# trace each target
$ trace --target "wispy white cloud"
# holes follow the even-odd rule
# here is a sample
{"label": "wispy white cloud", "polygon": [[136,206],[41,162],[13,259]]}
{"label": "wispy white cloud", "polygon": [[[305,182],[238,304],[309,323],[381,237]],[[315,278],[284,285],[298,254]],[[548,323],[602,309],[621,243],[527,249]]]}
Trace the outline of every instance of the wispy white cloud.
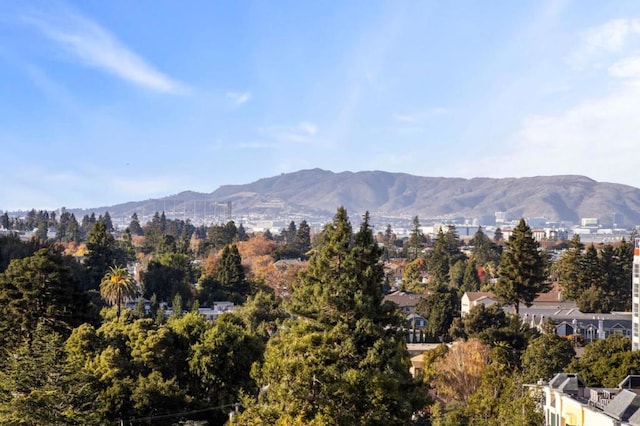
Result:
{"label": "wispy white cloud", "polygon": [[186,91],[186,86],[182,83],[169,77],[156,69],[122,43],[112,34],[95,22],[67,8],[61,7],[53,13],[41,14],[31,14],[23,17],[24,21],[32,25],[42,32],[46,37],[52,40],[84,63],[115,75],[126,81],[153,91],[165,93],[182,93]]}
{"label": "wispy white cloud", "polygon": [[311,136],[315,135],[318,131],[318,127],[315,123],[309,122],[300,122],[297,127],[298,130],[306,134]]}
{"label": "wispy white cloud", "polygon": [[606,96],[584,100],[564,111],[553,114],[532,115],[525,118],[517,132],[505,143],[503,150],[460,162],[455,167],[459,170],[463,170],[468,177],[485,175],[494,176],[522,176],[568,174],[579,174],[588,176],[598,180],[638,185],[636,156],[637,150],[637,142],[640,138],[640,129],[637,125],[637,112],[640,108],[640,85],[637,79],[631,84],[623,84]]}
{"label": "wispy white cloud", "polygon": [[616,19],[591,28],[584,32],[582,39],[582,44],[578,49],[571,57],[572,62],[578,66],[583,66],[589,62],[603,55],[622,53],[631,36],[640,34],[640,19]]}
{"label": "wispy white cloud", "polygon": [[418,121],[417,116],[412,114],[405,114],[395,113],[391,116],[396,120],[402,122],[410,123],[414,123]]}
{"label": "wispy white cloud", "polygon": [[248,91],[244,92],[227,92],[226,96],[232,101],[235,106],[240,106],[244,104],[249,101],[252,97],[252,93]]}
{"label": "wispy white cloud", "polygon": [[215,142],[208,146],[209,151],[221,151],[249,150],[258,149],[264,149],[273,148],[277,147],[277,144],[273,142],[262,140],[257,140],[245,142],[226,142],[221,139],[217,139]]}
{"label": "wispy white cloud", "polygon": [[27,74],[35,86],[39,88],[49,99],[54,100],[58,104],[77,111],[80,109],[76,101],[70,92],[62,85],[53,79],[41,68],[32,64],[26,64],[24,68]]}
{"label": "wispy white cloud", "polygon": [[313,122],[303,121],[295,125],[281,126],[273,126],[260,129],[260,133],[269,139],[279,143],[308,143],[312,142],[319,131],[319,127]]}
{"label": "wispy white cloud", "polygon": [[614,77],[623,78],[636,78],[640,77],[640,56],[635,56],[633,57],[627,57],[617,62],[610,66],[608,70],[610,75]]}
{"label": "wispy white cloud", "polygon": [[584,43],[574,56],[571,65],[594,66],[607,71],[598,75],[598,81],[601,85],[598,94],[576,99],[566,108],[552,112],[542,112],[525,116],[519,127],[505,141],[501,150],[458,162],[455,167],[468,177],[482,175],[497,176],[522,176],[568,174],[582,174],[601,181],[608,181],[638,186],[636,157],[637,143],[640,138],[640,128],[637,124],[637,112],[640,107],[640,56],[636,53],[640,39],[640,19],[617,19],[587,30],[584,34]]}
{"label": "wispy white cloud", "polygon": [[430,117],[437,115],[447,114],[451,112],[451,109],[444,107],[440,106],[412,113],[396,113],[392,114],[392,118],[397,121],[405,123],[412,123],[414,124],[422,121]]}
{"label": "wispy white cloud", "polygon": [[261,149],[270,148],[274,147],[274,144],[272,143],[260,141],[256,141],[254,142],[249,142],[237,144],[237,148],[242,149]]}

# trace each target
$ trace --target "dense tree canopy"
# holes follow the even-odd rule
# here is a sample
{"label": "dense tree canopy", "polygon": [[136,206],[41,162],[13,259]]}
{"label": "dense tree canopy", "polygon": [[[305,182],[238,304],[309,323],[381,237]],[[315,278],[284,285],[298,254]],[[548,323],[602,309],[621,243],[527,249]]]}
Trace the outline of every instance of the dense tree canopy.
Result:
{"label": "dense tree canopy", "polygon": [[87,237],[87,246],[88,252],[85,260],[88,276],[87,289],[98,289],[101,281],[110,266],[121,265],[126,262],[123,253],[118,250],[116,242],[113,236],[103,221],[97,221],[93,226]]}
{"label": "dense tree canopy", "polygon": [[461,261],[466,260],[466,256],[460,251],[460,240],[454,226],[450,226],[446,229],[446,233],[443,229],[439,230],[433,243],[433,248],[429,253],[427,257],[427,269],[429,273],[429,284],[433,289],[443,285],[445,286],[449,284],[451,280],[450,271],[453,265]]}
{"label": "dense tree canopy", "polygon": [[73,305],[74,280],[69,269],[65,264],[61,255],[53,250],[44,248],[38,250],[34,255],[25,258],[12,260],[6,271],[0,274],[0,342],[8,346],[10,340],[16,342],[29,337],[36,328],[37,324],[41,322],[50,328],[66,334],[71,328]]}
{"label": "dense tree canopy", "polygon": [[636,351],[631,351],[631,339],[617,334],[613,334],[603,340],[598,340],[587,344],[581,357],[572,361],[566,369],[579,374],[587,386],[614,387],[624,379],[627,375],[640,373],[640,352]]}
{"label": "dense tree canopy", "polygon": [[155,257],[150,260],[146,271],[141,274],[144,296],[149,299],[154,293],[159,301],[168,303],[174,298],[176,294],[180,294],[184,302],[189,304],[192,299],[192,284],[194,280],[191,263],[187,255],[173,252],[169,252]]}
{"label": "dense tree canopy", "polygon": [[532,231],[522,218],[507,242],[505,250],[502,255],[501,262],[498,269],[498,281],[493,289],[494,293],[502,302],[512,305],[518,315],[520,302],[529,307],[537,295],[550,289],[550,284],[547,280],[548,276],[548,263],[544,254],[539,251],[539,245],[532,235]]}
{"label": "dense tree canopy", "polygon": [[524,353],[522,359],[522,364],[525,379],[529,382],[534,383],[541,379],[549,380],[556,374],[564,371],[567,366],[575,357],[575,351],[571,341],[565,338],[559,336],[554,333],[546,333],[536,338],[532,339]]}
{"label": "dense tree canopy", "polygon": [[563,296],[570,300],[575,300],[581,312],[609,312],[615,310],[621,311],[630,310],[631,296],[630,292],[631,268],[633,256],[633,246],[624,240],[615,246],[606,243],[599,251],[592,244],[583,251],[578,235],[573,237],[568,249],[552,267],[553,272],[563,289]]}
{"label": "dense tree canopy", "polygon": [[259,385],[266,388],[266,392],[235,421],[239,424],[275,424],[278,419],[296,419],[301,424],[407,424],[418,403],[415,385],[408,373],[409,361],[403,337],[395,327],[401,323],[391,306],[381,304],[383,271],[379,262],[381,251],[375,242],[366,216],[358,233],[354,236],[345,210],[340,207],[332,223],[326,226],[320,238],[320,243],[311,256],[309,268],[301,274],[301,282],[292,295],[290,310],[295,316],[268,342],[264,362],[255,375]]}

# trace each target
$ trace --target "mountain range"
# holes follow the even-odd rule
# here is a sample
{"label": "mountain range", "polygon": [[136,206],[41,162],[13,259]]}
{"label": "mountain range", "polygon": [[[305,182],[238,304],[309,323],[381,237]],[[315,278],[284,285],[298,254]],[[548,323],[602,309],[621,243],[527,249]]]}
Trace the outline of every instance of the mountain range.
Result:
{"label": "mountain range", "polygon": [[379,171],[345,172],[336,173],[320,169],[309,169],[261,179],[247,184],[222,186],[210,193],[187,191],[162,198],[84,210],[71,209],[78,214],[88,211],[102,212],[108,210],[112,217],[130,217],[134,212],[145,217],[156,211],[166,211],[168,216],[201,217],[217,216],[265,218],[313,218],[324,220],[332,217],[338,206],[344,206],[353,218],[368,210],[374,218],[405,220],[417,216],[421,219],[442,219],[491,217],[497,212],[505,212],[509,218],[532,217],[544,217],[551,221],[569,221],[577,223],[584,217],[597,218],[604,224],[632,225],[640,224],[640,189],[622,184],[599,182],[584,176],[568,175],[509,178],[461,178],[427,177]]}

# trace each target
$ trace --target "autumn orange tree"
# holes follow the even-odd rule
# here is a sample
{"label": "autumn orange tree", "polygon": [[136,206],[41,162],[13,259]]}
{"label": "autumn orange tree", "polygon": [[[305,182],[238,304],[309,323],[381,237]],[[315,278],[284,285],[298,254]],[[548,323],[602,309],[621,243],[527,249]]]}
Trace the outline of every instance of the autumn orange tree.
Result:
{"label": "autumn orange tree", "polygon": [[489,346],[484,344],[479,339],[470,339],[466,341],[463,340],[455,341],[445,355],[436,362],[435,369],[437,372],[433,378],[432,385],[438,396],[445,400],[450,401],[466,402],[469,396],[473,394],[480,384],[482,375],[489,362],[489,357],[491,350]]}

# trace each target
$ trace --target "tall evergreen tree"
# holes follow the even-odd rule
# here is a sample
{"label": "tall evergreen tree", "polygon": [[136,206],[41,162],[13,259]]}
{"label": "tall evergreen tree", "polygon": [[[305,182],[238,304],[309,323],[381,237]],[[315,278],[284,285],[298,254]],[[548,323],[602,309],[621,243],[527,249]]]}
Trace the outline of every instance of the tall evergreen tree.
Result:
{"label": "tall evergreen tree", "polygon": [[583,312],[610,312],[610,298],[606,288],[606,279],[604,266],[598,252],[592,243],[585,251],[580,260],[578,272],[578,281],[580,284],[580,291],[576,300],[578,308]]}
{"label": "tall evergreen tree", "polygon": [[288,226],[286,230],[284,229],[282,230],[281,235],[283,239],[285,244],[293,244],[297,232],[297,228],[295,222],[291,221]]}
{"label": "tall evergreen tree", "polygon": [[425,332],[429,341],[436,342],[451,341],[449,330],[455,317],[459,316],[459,300],[456,295],[456,290],[441,286],[434,292],[419,301],[416,307],[416,312],[424,317],[427,321]]}
{"label": "tall evergreen tree", "polygon": [[221,285],[222,291],[226,293],[230,299],[235,302],[242,302],[249,294],[250,289],[245,277],[244,269],[242,265],[242,260],[236,244],[232,244],[224,248],[221,258],[216,270],[216,281]]}
{"label": "tall evergreen tree", "polygon": [[110,215],[108,211],[107,210],[102,218],[103,223],[104,221],[105,227],[109,232],[113,232],[115,228],[114,228],[112,220]]}
{"label": "tall evergreen tree", "polygon": [[70,217],[70,213],[66,212],[63,212],[60,216],[59,222],[58,225],[56,232],[56,241],[65,241],[65,236],[69,221]]}
{"label": "tall evergreen tree", "polygon": [[311,230],[309,225],[306,220],[302,220],[299,225],[294,239],[294,245],[296,250],[299,254],[299,257],[303,257],[306,258],[306,254],[311,248]]}
{"label": "tall evergreen tree", "polygon": [[131,220],[128,227],[132,235],[137,235],[139,236],[144,234],[144,232],[140,224],[137,213],[135,211],[132,215]]}
{"label": "tall evergreen tree", "polygon": [[184,302],[190,305],[192,299],[191,284],[193,281],[193,273],[190,261],[187,255],[179,253],[168,252],[153,258],[149,263],[146,271],[140,275],[143,285],[143,293],[145,297],[149,298],[155,295],[158,301],[168,303],[174,298],[176,294],[180,294]]}
{"label": "tall evergreen tree", "polygon": [[576,233],[569,243],[569,247],[555,263],[552,267],[552,271],[562,288],[564,297],[571,300],[577,300],[583,289],[580,279],[580,266],[583,246],[578,235]]}
{"label": "tall evergreen tree", "polygon": [[39,222],[36,231],[35,236],[39,239],[41,240],[46,241],[48,237],[48,226],[47,222],[43,220]]}
{"label": "tall evergreen tree", "polygon": [[613,294],[612,298],[613,302],[612,306],[612,310],[625,311],[631,311],[631,286],[628,285],[631,281],[632,275],[634,244],[632,239],[627,242],[624,238],[616,248],[614,254],[612,280],[611,284]]}
{"label": "tall evergreen tree", "polygon": [[434,288],[445,285],[451,282],[450,271],[451,267],[459,261],[466,260],[466,256],[460,251],[460,240],[454,226],[449,226],[446,231],[440,229],[433,244],[433,248],[429,253],[427,260],[427,268],[429,275],[429,284]]}
{"label": "tall evergreen tree", "polygon": [[465,268],[462,287],[459,289],[459,293],[460,297],[466,292],[470,292],[479,291],[481,284],[477,269],[477,265],[475,260],[471,259],[465,263]]}
{"label": "tall evergreen tree", "polygon": [[237,228],[237,239],[239,242],[242,241],[246,241],[248,238],[246,230],[241,222],[240,224]]}
{"label": "tall evergreen tree", "polygon": [[4,212],[0,218],[0,227],[1,227],[6,230],[9,230],[10,228],[10,220],[9,216],[7,212]]}
{"label": "tall evergreen tree", "polygon": [[101,281],[107,272],[109,267],[118,264],[122,264],[125,262],[117,256],[116,243],[114,237],[107,229],[103,221],[97,221],[87,236],[87,246],[88,252],[84,264],[87,269],[88,277],[88,282],[87,284],[89,289],[98,289]]}
{"label": "tall evergreen tree", "polygon": [[494,287],[494,293],[502,302],[513,305],[516,314],[518,314],[520,302],[529,307],[537,295],[549,289],[551,284],[547,281],[548,273],[548,263],[546,257],[539,250],[539,245],[534,238],[531,229],[522,218],[506,244],[506,248],[502,255],[501,262],[498,269],[499,280]]}
{"label": "tall evergreen tree", "polygon": [[398,329],[402,319],[389,304],[381,304],[384,273],[380,262],[381,250],[375,242],[366,215],[360,231],[353,237],[345,208],[340,208],[331,223],[326,226],[320,237],[320,243],[311,256],[308,269],[301,274],[301,284],[294,290],[289,308],[294,317],[268,341],[264,363],[256,372],[256,380],[261,387],[267,389],[257,402],[253,402],[243,414],[234,419],[233,424],[286,424],[369,425],[404,425],[409,423],[413,412],[418,406],[417,389],[408,372],[409,360],[403,335]]}
{"label": "tall evergreen tree", "polygon": [[236,241],[237,235],[237,229],[235,223],[232,221],[228,221],[224,226],[222,225],[212,224],[207,233],[207,242],[208,246],[216,250],[221,249],[226,246]]}
{"label": "tall evergreen tree", "polygon": [[383,235],[384,255],[384,260],[388,260],[390,258],[395,256],[395,251],[394,247],[396,236],[393,232],[391,224],[387,224]]}
{"label": "tall evergreen tree", "polygon": [[413,225],[411,233],[407,242],[407,259],[411,261],[417,258],[422,249],[422,248],[426,241],[426,238],[420,228],[420,224],[418,216],[413,217]]}
{"label": "tall evergreen tree", "polygon": [[5,363],[0,370],[0,423],[6,425],[46,425],[98,424],[91,419],[89,413],[79,413],[79,409],[71,404],[67,394],[69,383],[64,370],[65,357],[63,336],[48,328],[41,321],[29,339],[22,341],[20,345],[10,351]]}
{"label": "tall evergreen tree", "polygon": [[483,232],[482,227],[479,227],[473,238],[470,240],[469,244],[473,246],[472,255],[478,265],[483,266],[491,261],[496,264],[500,261],[501,252],[500,247],[496,244]]}
{"label": "tall evergreen tree", "polygon": [[64,237],[64,240],[68,242],[80,242],[81,238],[80,235],[81,231],[80,230],[80,226],[74,214],[72,213],[69,218],[69,220]]}
{"label": "tall evergreen tree", "polygon": [[0,349],[10,340],[16,341],[22,338],[29,338],[39,321],[58,332],[66,332],[71,328],[74,284],[73,278],[69,269],[64,263],[61,255],[50,249],[42,248],[33,255],[25,258],[12,260],[7,270],[0,274]]}

